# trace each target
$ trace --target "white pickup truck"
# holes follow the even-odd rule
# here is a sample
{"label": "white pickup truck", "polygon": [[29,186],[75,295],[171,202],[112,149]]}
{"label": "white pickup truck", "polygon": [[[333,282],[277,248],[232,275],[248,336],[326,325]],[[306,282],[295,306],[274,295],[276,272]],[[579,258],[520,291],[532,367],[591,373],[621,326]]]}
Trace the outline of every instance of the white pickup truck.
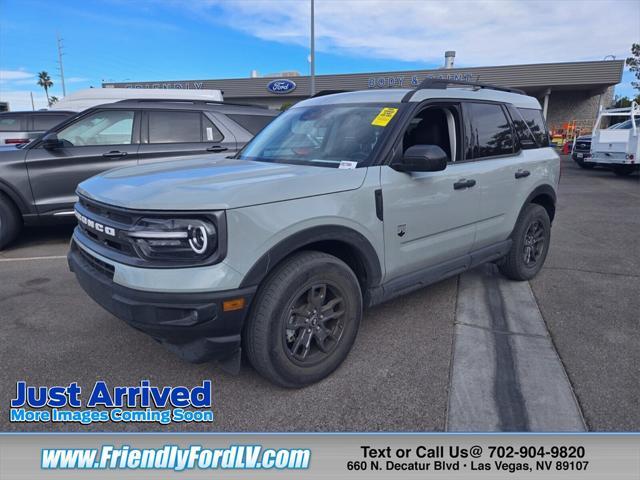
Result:
{"label": "white pickup truck", "polygon": [[[639,157],[640,153],[639,133],[640,123],[640,106],[634,101],[630,107],[601,110],[594,126],[591,144],[591,156],[584,159],[584,163],[592,163],[609,167],[618,175],[628,175],[640,169]],[[628,119],[609,128],[600,128],[603,120],[608,117],[628,117]]]}

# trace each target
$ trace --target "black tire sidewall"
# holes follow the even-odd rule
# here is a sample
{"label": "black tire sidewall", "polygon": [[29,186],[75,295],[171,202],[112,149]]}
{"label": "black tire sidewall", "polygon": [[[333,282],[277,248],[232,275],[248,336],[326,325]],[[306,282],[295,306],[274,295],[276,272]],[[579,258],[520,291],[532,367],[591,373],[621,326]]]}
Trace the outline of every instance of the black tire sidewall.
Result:
{"label": "black tire sidewall", "polygon": [[[513,237],[513,244],[512,248],[516,261],[516,267],[518,271],[518,276],[523,279],[531,279],[538,273],[544,264],[549,250],[551,225],[549,217],[545,209],[541,205],[531,204],[526,208],[518,222],[515,234]],[[537,220],[541,221],[544,228],[544,250],[541,256],[533,267],[529,267],[525,265],[522,255],[524,248],[525,236],[530,224]]]}
{"label": "black tire sidewall", "polygon": [[8,244],[13,241],[19,232],[21,224],[19,214],[7,198],[0,193],[0,249],[4,248]]}
{"label": "black tire sidewall", "polygon": [[[346,358],[356,338],[362,315],[362,296],[357,279],[349,267],[337,258],[327,255],[315,256],[312,252],[302,267],[291,273],[284,271],[284,275],[274,275],[269,281],[277,283],[277,292],[273,302],[264,302],[257,306],[258,314],[268,319],[267,345],[269,369],[279,377],[279,383],[285,386],[304,386],[319,381],[334,371]],[[314,283],[329,283],[340,290],[345,302],[345,325],[339,344],[329,357],[318,364],[311,366],[301,366],[293,362],[286,354],[283,335],[284,323],[287,318],[287,307],[300,289]]]}

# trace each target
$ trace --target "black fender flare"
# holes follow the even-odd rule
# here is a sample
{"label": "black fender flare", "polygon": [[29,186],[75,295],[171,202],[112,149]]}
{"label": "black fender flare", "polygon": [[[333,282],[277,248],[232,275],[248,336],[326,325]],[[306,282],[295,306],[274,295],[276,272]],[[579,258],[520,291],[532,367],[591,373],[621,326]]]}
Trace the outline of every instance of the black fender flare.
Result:
{"label": "black fender flare", "polygon": [[239,288],[259,285],[271,270],[285,258],[291,254],[308,246],[324,242],[338,242],[347,246],[355,252],[365,271],[367,280],[367,287],[376,286],[382,281],[382,270],[380,260],[376,251],[366,237],[352,228],[338,225],[327,225],[308,228],[295,233],[276,244],[258,259],[244,277]]}
{"label": "black fender flare", "polygon": [[[526,206],[533,202],[534,199],[540,196],[546,196],[550,198],[555,214],[555,207],[557,200],[557,195],[555,189],[551,185],[547,184],[542,184],[535,188],[527,197],[525,201],[522,206],[518,215],[518,219],[519,219]],[[550,220],[553,221],[554,215],[550,215]]]}

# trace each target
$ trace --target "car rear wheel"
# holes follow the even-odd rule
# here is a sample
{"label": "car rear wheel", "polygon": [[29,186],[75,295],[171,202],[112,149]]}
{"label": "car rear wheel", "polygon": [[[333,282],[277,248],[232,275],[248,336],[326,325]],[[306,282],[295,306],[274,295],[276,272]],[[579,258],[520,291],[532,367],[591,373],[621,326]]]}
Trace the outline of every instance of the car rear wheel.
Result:
{"label": "car rear wheel", "polygon": [[17,237],[21,229],[22,225],[21,215],[11,200],[0,192],[0,250],[3,249]]}
{"label": "car rear wheel", "polygon": [[548,251],[550,239],[550,220],[547,212],[542,206],[535,204],[528,204],[520,215],[512,236],[512,245],[508,254],[499,265],[500,271],[508,278],[521,281],[533,278],[540,270],[545,262]]}
{"label": "car rear wheel", "polygon": [[243,334],[244,349],[250,362],[259,373],[272,382],[284,387],[299,388],[319,381],[335,370],[346,358],[355,340],[362,314],[362,296],[358,281],[352,270],[338,258],[321,252],[304,251],[286,260],[269,276],[259,291]]}
{"label": "car rear wheel", "polygon": [[627,176],[633,173],[636,169],[635,165],[617,165],[613,167],[613,169],[614,173],[619,176]]}
{"label": "car rear wheel", "polygon": [[583,162],[585,161],[582,159],[576,159],[576,163],[582,168],[585,169],[593,169],[595,166],[595,164],[587,162]]}

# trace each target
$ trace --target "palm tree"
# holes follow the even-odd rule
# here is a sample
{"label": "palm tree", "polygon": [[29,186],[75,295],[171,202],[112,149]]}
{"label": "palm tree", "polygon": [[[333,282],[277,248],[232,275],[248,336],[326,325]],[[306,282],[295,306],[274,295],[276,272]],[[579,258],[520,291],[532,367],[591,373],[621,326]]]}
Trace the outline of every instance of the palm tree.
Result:
{"label": "palm tree", "polygon": [[54,85],[49,75],[46,71],[41,71],[38,75],[38,80],[37,85],[38,85],[44,88],[47,99],[48,104],[50,107],[51,103],[49,98],[48,89],[50,88]]}

